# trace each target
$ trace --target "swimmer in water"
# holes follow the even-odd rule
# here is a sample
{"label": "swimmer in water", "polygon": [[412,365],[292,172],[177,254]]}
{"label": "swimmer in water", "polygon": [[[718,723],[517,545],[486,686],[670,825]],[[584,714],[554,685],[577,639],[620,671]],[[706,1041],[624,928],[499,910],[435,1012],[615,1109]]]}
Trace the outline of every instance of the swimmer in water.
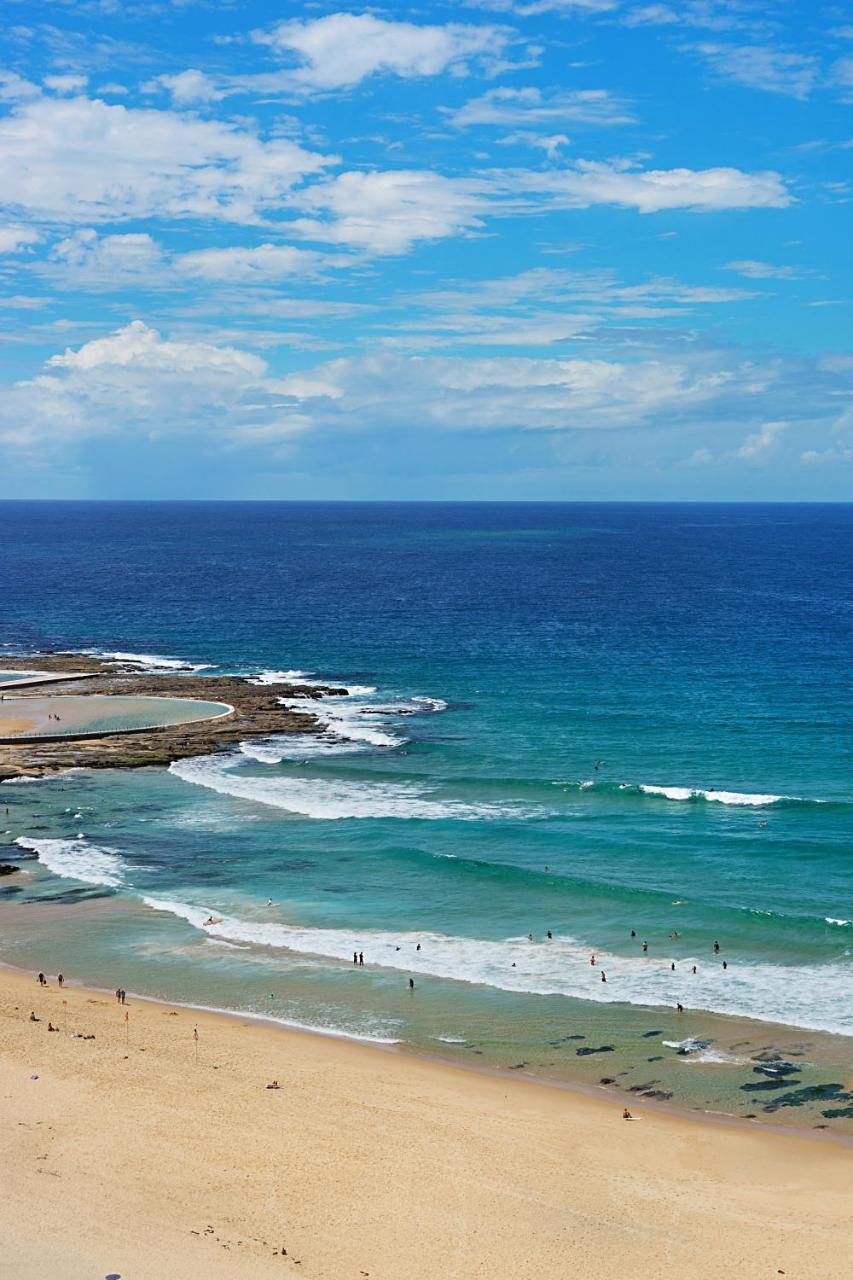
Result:
{"label": "swimmer in water", "polygon": [[552,940],[552,932],[550,929],[546,931],[546,936],[548,940]]}
{"label": "swimmer in water", "polygon": [[595,954],[592,954],[590,958],[590,963],[591,967],[596,965],[596,959]]}
{"label": "swimmer in water", "polygon": [[648,942],[644,940],[642,944],[642,949],[644,953],[648,953]]}
{"label": "swimmer in water", "polygon": [[601,980],[604,984],[605,983],[607,982],[606,973],[603,971],[601,971]]}

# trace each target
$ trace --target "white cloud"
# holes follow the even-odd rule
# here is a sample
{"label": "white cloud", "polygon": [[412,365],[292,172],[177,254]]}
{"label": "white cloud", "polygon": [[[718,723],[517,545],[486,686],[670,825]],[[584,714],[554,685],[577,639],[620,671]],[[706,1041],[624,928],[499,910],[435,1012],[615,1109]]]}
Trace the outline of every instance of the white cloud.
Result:
{"label": "white cloud", "polygon": [[265,439],[282,439],[304,428],[291,402],[281,396],[281,386],[268,376],[266,361],[257,355],[230,346],[168,340],[138,320],[115,332],[48,359],[44,372],[7,390],[0,404],[0,441],[26,450],[40,443],[122,434],[155,438],[176,434],[196,434],[208,445],[220,442],[228,445],[252,440],[256,434]]}
{"label": "white cloud", "polygon": [[553,126],[580,124],[607,126],[629,123],[632,118],[623,105],[606,90],[563,90],[544,95],[537,87],[517,88],[497,88],[467,102],[450,114],[451,123],[460,128],[482,125],[505,127],[542,125]]}
{"label": "white cloud", "polygon": [[765,46],[740,46],[703,43],[692,47],[703,56],[717,75],[752,88],[802,99],[806,98],[814,86],[820,70],[819,60],[812,55],[788,52]]}
{"label": "white cloud", "polygon": [[786,428],[788,424],[781,422],[769,422],[763,424],[758,431],[750,435],[736,452],[736,457],[750,462],[762,462],[772,453],[776,446],[779,436]]}
{"label": "white cloud", "polygon": [[258,221],[265,211],[281,204],[296,182],[326,166],[329,158],[307,151],[287,139],[263,140],[247,128],[223,122],[206,121],[168,111],[137,109],[80,97],[69,99],[40,98],[22,104],[0,122],[0,187],[6,204],[61,223],[137,217],[200,217],[239,222]]}
{"label": "white cloud", "polygon": [[529,430],[584,430],[637,426],[662,414],[688,415],[715,398],[727,379],[717,371],[692,370],[686,361],[654,360],[625,363],[588,359],[555,360],[518,358],[464,359],[457,357],[408,357],[385,353],[330,361],[306,374],[295,374],[282,380],[281,387],[299,400],[304,413],[320,425],[355,423],[391,426],[435,427],[450,430],[516,429]]}
{"label": "white cloud", "polygon": [[322,254],[300,247],[267,243],[255,246],[232,246],[169,254],[147,233],[100,235],[93,228],[79,229],[54,245],[46,263],[36,269],[65,288],[104,290],[180,287],[190,279],[234,283],[261,284],[287,278],[316,276],[322,267],[347,265],[347,255]]}
{"label": "white cloud", "polygon": [[183,106],[211,102],[221,99],[226,94],[206,74],[197,69],[192,68],[175,75],[161,75],[144,88],[151,89],[161,86],[166,89],[177,106]]}
{"label": "white cloud", "polygon": [[310,216],[288,224],[289,231],[307,239],[350,246],[379,254],[403,253],[416,241],[441,238],[482,228],[486,217],[513,214],[540,214],[551,208],[584,208],[598,204],[614,204],[649,214],[667,209],[699,212],[764,207],[783,208],[792,202],[778,173],[748,173],[733,168],[656,170],[641,170],[626,162],[580,161],[571,166],[544,171],[520,169],[482,172],[472,178],[452,178],[429,171],[409,170],[345,173],[309,186],[293,198]]}
{"label": "white cloud", "polygon": [[633,208],[643,213],[682,209],[699,212],[766,207],[783,208],[792,202],[778,173],[770,171],[751,173],[728,167],[694,170],[683,168],[668,170],[640,170],[626,162],[578,161],[574,166],[562,170],[553,168],[542,174],[528,174],[523,181],[528,191],[546,193],[571,207],[585,207],[595,204],[611,204]]}
{"label": "white cloud", "polygon": [[339,12],[316,19],[292,19],[278,23],[270,30],[253,32],[253,40],[297,60],[297,66],[281,75],[278,84],[296,93],[349,89],[374,74],[391,74],[405,78],[431,76],[444,72],[464,75],[472,60],[494,59],[503,54],[510,34],[495,27],[457,24],[423,25],[385,20],[372,15]]}
{"label": "white cloud", "polygon": [[44,78],[44,85],[53,92],[61,95],[78,93],[86,87],[88,80],[87,76],[76,74],[63,74],[59,75],[49,75]]}
{"label": "white cloud", "polygon": [[259,283],[293,276],[304,277],[315,274],[324,266],[344,265],[347,260],[344,255],[323,254],[288,245],[266,243],[252,247],[215,248],[187,253],[174,258],[176,267],[184,276],[227,282]]}
{"label": "white cloud", "polygon": [[726,269],[751,279],[786,279],[797,280],[802,278],[803,273],[790,266],[773,264],[755,260],[737,260],[726,263]]}
{"label": "white cloud", "polygon": [[6,224],[0,224],[0,253],[5,254],[17,252],[21,249],[38,242],[41,237],[37,230],[19,224]]}
{"label": "white cloud", "polygon": [[400,170],[379,172],[346,172],[329,181],[314,184],[300,196],[299,202],[306,211],[324,216],[297,220],[288,227],[306,238],[348,245],[376,253],[393,254],[404,252],[416,241],[441,238],[482,225],[482,218],[487,210],[484,196],[477,193],[475,183],[426,171]]}
{"label": "white cloud", "polygon": [[144,287],[157,282],[164,269],[165,259],[160,246],[146,233],[99,236],[93,228],[79,229],[56,243],[52,248],[46,266],[39,269],[59,280],[67,287],[116,289],[130,284]]}

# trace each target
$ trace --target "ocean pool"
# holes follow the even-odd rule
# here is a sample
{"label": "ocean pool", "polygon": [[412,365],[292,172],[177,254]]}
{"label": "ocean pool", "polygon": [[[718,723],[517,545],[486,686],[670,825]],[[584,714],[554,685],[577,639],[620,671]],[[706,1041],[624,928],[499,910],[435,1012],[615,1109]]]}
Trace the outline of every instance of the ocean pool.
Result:
{"label": "ocean pool", "polygon": [[135,732],[220,718],[232,711],[229,704],[192,699],[106,695],[69,695],[65,696],[6,698],[0,705],[0,741],[10,742],[34,739],[56,739],[122,732]]}

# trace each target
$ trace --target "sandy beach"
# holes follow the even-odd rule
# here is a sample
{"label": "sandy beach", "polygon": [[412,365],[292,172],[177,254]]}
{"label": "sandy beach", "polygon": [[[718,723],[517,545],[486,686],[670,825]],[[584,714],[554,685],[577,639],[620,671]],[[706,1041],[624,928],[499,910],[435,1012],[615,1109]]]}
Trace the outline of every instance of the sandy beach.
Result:
{"label": "sandy beach", "polygon": [[2,1166],[4,1201],[0,1239],[6,1280],[68,1280],[117,1275],[130,1280],[299,1275],[320,1279],[581,1276],[588,1280],[730,1276],[838,1280],[849,1275],[853,1151],[840,1144],[636,1108],[637,1122],[623,1122],[620,1103],[537,1084],[469,1072],[407,1055],[234,1018],[133,999],[121,1008],[113,997],[74,986],[39,988],[34,976],[0,968],[0,1085],[4,1106]]}

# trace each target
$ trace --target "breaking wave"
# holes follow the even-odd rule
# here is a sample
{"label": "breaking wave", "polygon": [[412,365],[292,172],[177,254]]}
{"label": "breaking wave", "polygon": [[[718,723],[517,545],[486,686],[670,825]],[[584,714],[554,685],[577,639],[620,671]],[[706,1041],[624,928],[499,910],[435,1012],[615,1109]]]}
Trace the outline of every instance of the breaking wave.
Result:
{"label": "breaking wave", "polygon": [[[233,942],[278,949],[294,954],[351,964],[354,951],[364,953],[366,966],[486,986],[510,992],[577,998],[601,1003],[672,1007],[680,1000],[686,1007],[853,1036],[853,1002],[850,998],[852,968],[838,963],[796,967],[759,963],[731,964],[726,972],[701,960],[683,959],[674,975],[667,961],[598,953],[597,967],[589,966],[589,947],[570,935],[531,943],[525,936],[491,940],[429,932],[312,928],[257,918],[249,919],[215,913],[215,905],[202,907],[175,900],[146,897],[144,901],[152,909],[171,913],[208,935]],[[708,1050],[709,1044],[696,1042],[695,1050]],[[687,1041],[670,1045],[685,1052]],[[690,973],[693,962],[700,968],[697,976]],[[601,983],[601,971],[606,971],[607,983]],[[218,922],[204,927],[212,915]]]}
{"label": "breaking wave", "polygon": [[55,875],[91,884],[119,887],[124,884],[125,863],[114,849],[89,844],[83,835],[72,839],[39,838],[17,837],[16,843],[21,847],[36,852],[39,862]]}
{"label": "breaking wave", "polygon": [[532,811],[517,805],[469,804],[460,801],[432,799],[426,790],[413,784],[314,779],[293,776],[259,777],[242,774],[235,770],[240,758],[234,755],[201,757],[176,761],[169,766],[170,772],[185,781],[225,794],[274,807],[300,816],[316,819],[379,818],[481,820],[513,819],[541,815],[545,811]]}
{"label": "breaking wave", "polygon": [[810,806],[836,803],[830,801],[770,793],[739,792],[721,789],[644,783],[613,783],[587,779],[579,781],[558,781],[553,784],[567,791],[594,792],[602,794],[643,797],[655,797],[677,802],[702,803],[707,802],[733,806],[756,807],[779,806]]}
{"label": "breaking wave", "polygon": [[213,664],[205,663],[191,663],[184,660],[155,655],[116,651],[106,651],[94,649],[79,650],[81,654],[98,658],[112,663],[133,665],[142,670],[155,672],[163,670],[193,672],[210,669]]}

